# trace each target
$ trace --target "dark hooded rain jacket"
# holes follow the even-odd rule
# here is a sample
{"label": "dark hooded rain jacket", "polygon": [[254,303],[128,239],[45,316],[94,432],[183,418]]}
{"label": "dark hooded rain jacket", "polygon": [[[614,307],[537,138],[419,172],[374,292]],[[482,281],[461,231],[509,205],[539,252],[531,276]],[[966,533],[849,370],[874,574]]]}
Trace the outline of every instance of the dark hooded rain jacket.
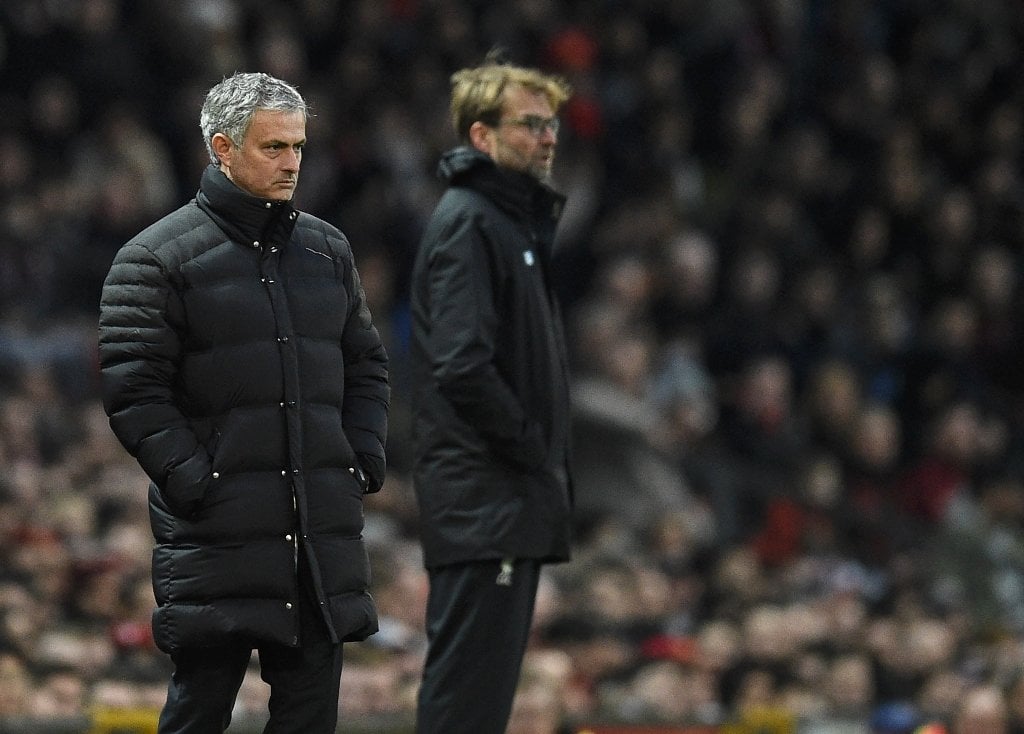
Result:
{"label": "dark hooded rain jacket", "polygon": [[425,232],[414,268],[412,299],[412,339],[415,453],[414,485],[420,508],[421,535],[426,566],[511,557],[561,562],[569,557],[572,490],[569,468],[569,395],[566,353],[560,312],[550,280],[550,261],[555,229],[565,199],[529,176],[497,168],[489,157],[470,148],[458,148],[445,155],[439,172],[449,184]]}

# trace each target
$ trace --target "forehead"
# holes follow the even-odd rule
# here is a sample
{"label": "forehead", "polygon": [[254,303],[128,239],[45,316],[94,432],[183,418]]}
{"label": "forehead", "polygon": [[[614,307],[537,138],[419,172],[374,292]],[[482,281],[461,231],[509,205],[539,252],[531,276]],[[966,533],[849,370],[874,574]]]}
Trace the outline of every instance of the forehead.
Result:
{"label": "forehead", "polygon": [[504,106],[507,111],[513,114],[534,114],[546,117],[552,116],[553,110],[547,96],[541,90],[532,90],[518,84],[512,84],[506,88],[504,95]]}
{"label": "forehead", "polygon": [[276,140],[287,143],[297,143],[305,140],[305,132],[306,122],[305,115],[300,111],[286,111],[259,109],[254,112],[246,136],[254,141],[267,140]]}

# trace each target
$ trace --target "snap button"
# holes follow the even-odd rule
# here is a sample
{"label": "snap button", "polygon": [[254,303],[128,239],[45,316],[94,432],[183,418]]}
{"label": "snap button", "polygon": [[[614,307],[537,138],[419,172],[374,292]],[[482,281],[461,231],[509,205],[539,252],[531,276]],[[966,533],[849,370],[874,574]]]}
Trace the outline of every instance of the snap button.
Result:
{"label": "snap button", "polygon": [[287,471],[286,470],[282,470],[281,473],[282,476],[286,476],[287,475]]}
{"label": "snap button", "polygon": [[293,536],[291,534],[287,534],[284,538],[288,541],[292,541],[293,540]]}
{"label": "snap button", "polygon": [[260,245],[259,241],[254,241],[253,243],[253,247],[258,248]]}
{"label": "snap button", "polygon": [[220,475],[218,471],[217,473],[216,471],[212,473],[212,478],[214,479],[218,479]]}
{"label": "snap button", "polygon": [[266,202],[265,204],[265,208],[269,209],[272,207],[272,203],[270,202]]}
{"label": "snap button", "polygon": [[292,603],[288,602],[286,602],[285,605],[286,609],[292,609],[293,607]]}

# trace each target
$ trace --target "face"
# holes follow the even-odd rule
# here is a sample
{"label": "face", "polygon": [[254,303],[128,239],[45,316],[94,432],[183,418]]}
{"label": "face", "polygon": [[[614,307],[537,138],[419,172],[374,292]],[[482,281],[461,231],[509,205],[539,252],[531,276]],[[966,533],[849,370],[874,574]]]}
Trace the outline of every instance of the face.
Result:
{"label": "face", "polygon": [[303,150],[306,140],[304,114],[300,111],[256,110],[241,145],[237,146],[225,135],[218,133],[213,136],[212,143],[221,163],[221,170],[240,188],[257,197],[279,201],[290,201],[294,195]]}
{"label": "face", "polygon": [[500,121],[495,127],[479,123],[478,134],[474,141],[477,147],[489,154],[498,166],[526,173],[541,181],[547,180],[551,173],[557,139],[555,130],[547,124],[538,132],[534,133],[524,121],[535,118],[546,121],[554,120],[554,111],[544,93],[531,91],[519,86],[510,86],[505,93],[505,103]]}

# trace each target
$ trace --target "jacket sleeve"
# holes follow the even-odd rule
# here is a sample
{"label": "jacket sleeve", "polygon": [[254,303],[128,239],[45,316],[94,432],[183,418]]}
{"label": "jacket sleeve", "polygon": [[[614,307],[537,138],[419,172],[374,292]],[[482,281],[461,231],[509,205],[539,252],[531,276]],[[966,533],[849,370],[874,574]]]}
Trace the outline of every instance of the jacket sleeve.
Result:
{"label": "jacket sleeve", "polygon": [[176,402],[173,388],[181,345],[173,323],[180,310],[176,294],[162,266],[148,249],[136,243],[128,243],[118,252],[103,285],[99,321],[99,356],[104,406],[115,435],[153,481],[170,511],[182,516],[190,515],[201,501],[209,480],[211,461]]}
{"label": "jacket sleeve", "polygon": [[387,436],[390,393],[387,353],[372,318],[350,248],[348,252],[350,266],[347,270],[347,288],[350,298],[348,318],[342,336],[342,350],[345,361],[345,392],[342,417],[345,433],[357,456],[361,467],[368,477],[367,493],[378,491],[384,482],[386,465],[385,449]]}
{"label": "jacket sleeve", "polygon": [[498,265],[490,258],[491,248],[481,223],[472,215],[460,214],[444,228],[430,255],[428,270],[428,294],[431,329],[427,343],[434,377],[442,394],[455,410],[498,454],[515,464],[531,469],[540,466],[547,456],[541,425],[527,414],[515,392],[498,370],[495,357],[500,324],[495,291]]}

